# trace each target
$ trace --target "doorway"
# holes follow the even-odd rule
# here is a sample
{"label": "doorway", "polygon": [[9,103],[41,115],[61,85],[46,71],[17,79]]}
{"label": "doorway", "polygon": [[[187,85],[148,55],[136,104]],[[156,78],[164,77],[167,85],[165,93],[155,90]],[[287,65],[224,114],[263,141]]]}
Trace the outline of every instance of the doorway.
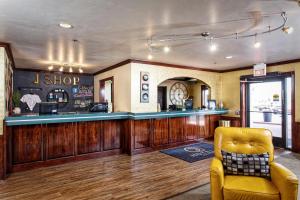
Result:
{"label": "doorway", "polygon": [[292,137],[293,111],[294,107],[292,99],[293,89],[292,85],[293,81],[292,76],[285,74],[272,74],[265,77],[261,77],[257,78],[253,77],[251,78],[245,79],[246,87],[246,102],[245,111],[246,119],[246,126],[253,128],[264,128],[269,129],[272,133],[273,139],[273,143],[275,146],[290,149],[292,148]]}
{"label": "doorway", "polygon": [[160,107],[162,111],[166,111],[167,109],[167,87],[165,86],[159,86],[158,89],[158,94],[157,99],[158,97],[157,101],[160,105]]}
{"label": "doorway", "polygon": [[112,111],[114,111],[114,77],[108,77],[110,78],[103,79],[99,81],[99,102],[102,103],[106,102],[111,103],[112,103]]}

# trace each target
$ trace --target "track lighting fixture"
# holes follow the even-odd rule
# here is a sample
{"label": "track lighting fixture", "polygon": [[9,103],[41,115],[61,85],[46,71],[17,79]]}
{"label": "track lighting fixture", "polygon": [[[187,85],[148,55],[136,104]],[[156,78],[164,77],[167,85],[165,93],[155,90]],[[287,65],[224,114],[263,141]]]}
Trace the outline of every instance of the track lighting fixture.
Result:
{"label": "track lighting fixture", "polygon": [[261,43],[256,41],[254,44],[255,49],[256,48],[260,48],[261,44]]}
{"label": "track lighting fixture", "polygon": [[[248,31],[242,31],[238,32],[234,31],[230,32],[230,30],[223,33],[216,33],[204,31],[205,32],[184,33],[178,34],[168,33],[165,35],[154,35],[149,38],[147,46],[150,53],[153,53],[152,49],[157,50],[155,47],[167,44],[171,44],[171,42],[184,41],[193,40],[198,41],[200,40],[205,41],[210,40],[209,49],[212,52],[218,50],[218,46],[212,42],[216,40],[226,40],[230,39],[239,40],[247,38],[255,38],[254,48],[261,48],[261,43],[257,40],[257,36],[261,36],[267,34],[280,30],[281,30],[285,33],[290,34],[293,32],[293,27],[287,26],[287,22],[288,18],[287,17],[286,12],[280,12],[276,13],[263,14],[261,17],[264,18],[268,18],[280,16],[282,21],[277,26],[273,26],[267,25],[266,28],[254,33],[252,31],[246,32]],[[248,21],[252,19],[255,20],[254,16],[253,18],[249,18],[233,19],[229,21],[223,22],[215,22],[210,25],[214,26],[218,24],[225,26],[228,23],[243,22],[248,23]],[[163,47],[163,50],[166,54],[170,50],[167,46]],[[152,59],[152,56],[148,56],[148,58]]]}
{"label": "track lighting fixture", "polygon": [[293,27],[286,26],[282,28],[282,31],[287,34],[291,34],[293,31],[294,30]]}
{"label": "track lighting fixture", "polygon": [[211,52],[213,52],[217,50],[217,45],[211,41],[213,40],[211,38],[210,40],[210,47],[209,47]]}
{"label": "track lighting fixture", "polygon": [[258,40],[257,42],[257,33],[255,36],[254,48],[260,48],[261,44]]}

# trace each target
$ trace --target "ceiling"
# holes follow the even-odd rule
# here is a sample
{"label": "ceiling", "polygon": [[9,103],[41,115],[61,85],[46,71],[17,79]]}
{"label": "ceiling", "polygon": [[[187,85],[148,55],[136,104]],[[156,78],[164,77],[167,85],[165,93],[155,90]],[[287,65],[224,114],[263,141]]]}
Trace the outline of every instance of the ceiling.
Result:
{"label": "ceiling", "polygon": [[[274,16],[261,20],[251,20],[235,22],[219,23],[226,21],[252,17],[254,13],[264,14],[286,12],[288,17],[288,25],[294,27],[294,33],[289,35],[279,31],[267,34],[258,38],[263,45],[258,49],[253,48],[254,38],[241,39],[221,40],[217,42],[218,51],[212,53],[208,49],[208,42],[201,40],[192,40],[178,41],[168,44],[172,50],[167,54],[160,52],[153,52],[153,61],[218,70],[247,66],[262,62],[270,63],[300,58],[300,39],[299,35],[300,29],[300,8],[296,2],[292,0],[287,1],[271,0],[254,1],[242,0],[118,0],[0,0],[0,41],[11,43],[13,53],[17,68],[42,69],[46,70],[49,64],[73,63],[81,63],[85,72],[93,73],[127,59],[137,59],[146,60],[149,52],[146,46],[148,37],[173,34],[198,33],[209,31],[217,34],[230,33],[246,29],[253,33],[259,30],[265,30],[268,25],[275,26],[281,23],[281,16]],[[75,27],[71,29],[62,29],[57,25],[61,22],[66,22],[71,24]],[[75,54],[72,42],[73,39],[77,39],[79,43]],[[230,55],[234,57],[231,59],[224,59]]]}

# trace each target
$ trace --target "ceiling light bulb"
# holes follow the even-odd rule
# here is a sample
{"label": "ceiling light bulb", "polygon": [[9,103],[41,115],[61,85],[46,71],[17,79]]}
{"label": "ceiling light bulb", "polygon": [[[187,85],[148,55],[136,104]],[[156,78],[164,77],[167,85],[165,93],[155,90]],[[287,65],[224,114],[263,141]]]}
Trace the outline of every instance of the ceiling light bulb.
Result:
{"label": "ceiling light bulb", "polygon": [[70,73],[74,72],[73,71],[72,67],[70,67],[69,70]]}
{"label": "ceiling light bulb", "polygon": [[74,27],[70,24],[66,23],[61,22],[63,23],[59,23],[59,25],[61,28],[70,29]]}
{"label": "ceiling light bulb", "polygon": [[152,60],[153,58],[153,57],[150,53],[148,56],[148,60]]}
{"label": "ceiling light bulb", "polygon": [[210,51],[213,52],[217,50],[217,45],[215,44],[211,44],[210,47]]}
{"label": "ceiling light bulb", "polygon": [[53,65],[51,65],[47,68],[50,70],[53,70],[54,66],[53,68]]}
{"label": "ceiling light bulb", "polygon": [[283,26],[282,31],[287,34],[291,34],[293,31],[294,30],[293,27],[290,27],[286,26],[288,27],[284,27]]}
{"label": "ceiling light bulb", "polygon": [[234,56],[227,56],[224,58],[229,59],[230,59]]}
{"label": "ceiling light bulb", "polygon": [[254,43],[254,47],[257,48],[259,48],[261,45],[261,43],[257,41]]}
{"label": "ceiling light bulb", "polygon": [[83,73],[83,71],[80,67],[79,69],[79,73]]}
{"label": "ceiling light bulb", "polygon": [[64,69],[62,65],[59,69],[60,72],[63,72]]}
{"label": "ceiling light bulb", "polygon": [[170,52],[170,47],[169,46],[165,46],[163,50],[164,50],[165,54],[166,53]]}

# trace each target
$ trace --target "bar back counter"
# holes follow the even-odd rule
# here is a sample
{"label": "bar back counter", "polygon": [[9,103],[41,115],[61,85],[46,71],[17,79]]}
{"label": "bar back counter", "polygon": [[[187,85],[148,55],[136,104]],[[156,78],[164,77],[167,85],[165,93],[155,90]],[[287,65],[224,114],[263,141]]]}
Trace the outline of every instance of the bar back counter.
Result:
{"label": "bar back counter", "polygon": [[67,162],[117,154],[126,153],[130,155],[168,148],[199,141],[200,139],[213,137],[214,131],[222,114],[226,114],[228,110],[194,110],[192,111],[160,112],[154,113],[129,113],[125,112],[113,113],[62,114],[58,115],[27,116],[9,117],[5,119],[6,124],[5,131],[7,157],[6,174],[17,171],[58,164]]}

